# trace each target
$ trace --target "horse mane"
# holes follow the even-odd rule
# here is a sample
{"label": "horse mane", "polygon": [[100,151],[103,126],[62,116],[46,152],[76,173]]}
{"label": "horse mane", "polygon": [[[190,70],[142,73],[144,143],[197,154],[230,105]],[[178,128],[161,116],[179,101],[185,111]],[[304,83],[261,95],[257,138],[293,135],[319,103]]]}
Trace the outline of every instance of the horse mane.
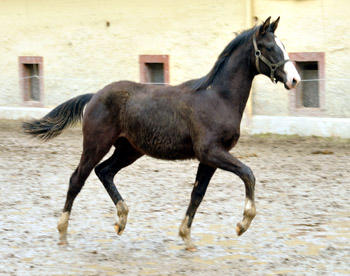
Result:
{"label": "horse mane", "polygon": [[188,81],[183,84],[188,85],[192,91],[197,91],[206,89],[212,85],[215,79],[220,73],[222,69],[227,62],[234,51],[240,46],[248,41],[253,35],[260,26],[256,26],[252,28],[244,31],[238,34],[225,48],[219,56],[216,62],[211,70],[208,74],[201,78]]}

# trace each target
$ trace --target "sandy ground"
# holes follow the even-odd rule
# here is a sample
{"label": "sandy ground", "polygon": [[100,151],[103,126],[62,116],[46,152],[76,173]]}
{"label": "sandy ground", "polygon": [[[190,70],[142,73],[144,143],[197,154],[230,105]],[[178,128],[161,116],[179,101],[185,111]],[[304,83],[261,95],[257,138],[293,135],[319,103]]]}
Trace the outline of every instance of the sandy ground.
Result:
{"label": "sandy ground", "polygon": [[192,229],[192,236],[198,248],[197,252],[186,252],[178,230],[188,205],[197,166],[196,161],[167,162],[144,157],[118,174],[115,180],[130,209],[128,224],[121,238],[114,233],[115,207],[93,172],[75,202],[69,226],[69,245],[59,247],[56,225],[64,203],[69,178],[80,158],[82,136],[79,128],[73,128],[52,141],[44,143],[30,138],[21,133],[18,122],[0,121],[0,275],[216,275],[350,275],[350,140],[271,136],[243,136],[232,153],[252,168],[257,179],[256,192],[257,215],[250,228],[243,236],[237,237],[235,233],[236,223],[241,220],[244,203],[244,186],[239,178],[227,172],[217,171],[211,182],[204,200],[197,213]]}

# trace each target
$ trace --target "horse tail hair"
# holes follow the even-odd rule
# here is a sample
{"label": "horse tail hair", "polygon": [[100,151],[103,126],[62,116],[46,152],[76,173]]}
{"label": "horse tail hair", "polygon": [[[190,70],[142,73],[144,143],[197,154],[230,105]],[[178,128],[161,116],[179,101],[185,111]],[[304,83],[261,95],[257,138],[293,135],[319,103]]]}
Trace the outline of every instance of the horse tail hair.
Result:
{"label": "horse tail hair", "polygon": [[39,138],[40,139],[45,141],[53,138],[61,134],[63,130],[76,123],[82,119],[84,108],[89,101],[90,101],[94,94],[84,94],[71,99],[59,105],[41,119],[21,123],[25,133]]}

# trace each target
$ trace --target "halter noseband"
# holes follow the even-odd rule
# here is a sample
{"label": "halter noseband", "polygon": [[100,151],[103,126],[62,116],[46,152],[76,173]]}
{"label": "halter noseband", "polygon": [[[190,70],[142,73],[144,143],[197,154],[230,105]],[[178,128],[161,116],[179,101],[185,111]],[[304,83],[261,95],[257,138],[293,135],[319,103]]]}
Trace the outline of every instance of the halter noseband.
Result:
{"label": "halter noseband", "polygon": [[256,60],[256,69],[257,69],[259,73],[261,73],[259,64],[259,60],[261,60],[263,62],[270,68],[271,74],[270,73],[270,78],[273,83],[277,83],[277,80],[274,75],[275,75],[275,71],[281,66],[290,61],[289,59],[280,61],[281,62],[276,63],[272,63],[266,59],[258,48],[256,40],[256,32],[253,36],[253,42]]}

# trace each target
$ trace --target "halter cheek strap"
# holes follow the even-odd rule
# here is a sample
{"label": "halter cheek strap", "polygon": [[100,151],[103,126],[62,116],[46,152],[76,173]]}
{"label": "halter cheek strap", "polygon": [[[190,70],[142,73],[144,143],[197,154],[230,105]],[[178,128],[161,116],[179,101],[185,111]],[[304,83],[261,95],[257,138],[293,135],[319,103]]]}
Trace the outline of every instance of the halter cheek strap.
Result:
{"label": "halter cheek strap", "polygon": [[280,61],[281,62],[276,63],[272,63],[263,56],[261,52],[258,48],[256,40],[256,34],[254,34],[253,37],[253,42],[256,60],[255,60],[257,72],[261,73],[260,68],[260,64],[259,62],[260,60],[266,64],[270,69],[270,78],[273,83],[277,83],[277,80],[274,75],[275,75],[275,71],[280,67],[286,63],[290,61],[289,59]]}

